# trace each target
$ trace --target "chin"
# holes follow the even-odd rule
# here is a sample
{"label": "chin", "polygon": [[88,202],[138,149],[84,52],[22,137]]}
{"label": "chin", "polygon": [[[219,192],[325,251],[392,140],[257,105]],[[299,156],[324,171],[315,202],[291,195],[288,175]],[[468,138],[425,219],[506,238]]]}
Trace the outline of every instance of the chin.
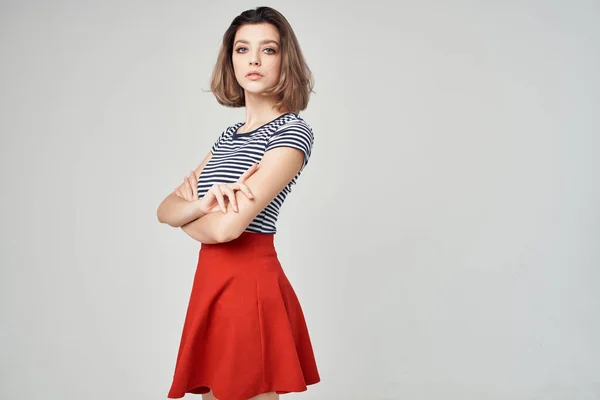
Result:
{"label": "chin", "polygon": [[266,94],[265,91],[267,90],[263,87],[250,87],[252,88],[245,87],[244,89],[246,93],[249,93],[255,95],[259,95]]}

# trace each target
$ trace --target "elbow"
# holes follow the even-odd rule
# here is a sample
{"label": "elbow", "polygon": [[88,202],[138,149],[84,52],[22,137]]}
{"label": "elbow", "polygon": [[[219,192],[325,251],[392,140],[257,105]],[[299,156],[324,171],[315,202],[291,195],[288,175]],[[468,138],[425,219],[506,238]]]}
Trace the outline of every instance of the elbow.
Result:
{"label": "elbow", "polygon": [[164,211],[161,206],[159,206],[156,213],[157,218],[158,222],[162,223],[166,223],[170,225],[167,219]]}
{"label": "elbow", "polygon": [[224,221],[220,223],[215,233],[215,240],[219,243],[224,243],[232,241],[236,239],[240,236],[244,229],[240,229],[236,224],[228,223]]}
{"label": "elbow", "polygon": [[166,224],[172,227],[178,227],[181,226],[176,224],[168,218],[164,209],[165,208],[163,208],[159,206],[156,213],[157,219],[159,223]]}
{"label": "elbow", "polygon": [[165,223],[167,222],[165,212],[165,201],[163,200],[159,205],[157,209],[156,214],[157,218],[160,223]]}
{"label": "elbow", "polygon": [[164,217],[161,211],[160,205],[159,208],[157,210],[156,214],[158,222],[163,223],[165,223]]}

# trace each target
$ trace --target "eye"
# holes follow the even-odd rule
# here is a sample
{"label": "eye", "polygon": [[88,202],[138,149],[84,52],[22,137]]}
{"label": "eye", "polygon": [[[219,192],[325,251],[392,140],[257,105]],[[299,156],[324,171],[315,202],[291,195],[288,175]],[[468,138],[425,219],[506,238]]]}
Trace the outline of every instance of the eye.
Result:
{"label": "eye", "polygon": [[[271,48],[265,48],[267,49],[263,50],[267,52],[267,54],[276,54],[277,52],[275,49]],[[234,50],[238,53],[242,53],[241,49],[242,50],[247,50],[247,48],[242,46],[239,47]]]}

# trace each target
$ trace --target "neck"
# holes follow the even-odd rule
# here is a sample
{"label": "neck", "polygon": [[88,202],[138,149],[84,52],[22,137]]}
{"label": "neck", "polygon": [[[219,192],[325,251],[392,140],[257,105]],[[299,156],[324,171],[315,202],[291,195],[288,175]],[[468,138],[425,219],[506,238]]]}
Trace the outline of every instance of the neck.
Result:
{"label": "neck", "polygon": [[271,97],[257,94],[245,92],[245,99],[246,117],[244,125],[244,131],[250,131],[274,119],[278,116],[289,111],[285,107],[279,110],[275,109],[274,106],[276,102],[276,98],[272,96]]}

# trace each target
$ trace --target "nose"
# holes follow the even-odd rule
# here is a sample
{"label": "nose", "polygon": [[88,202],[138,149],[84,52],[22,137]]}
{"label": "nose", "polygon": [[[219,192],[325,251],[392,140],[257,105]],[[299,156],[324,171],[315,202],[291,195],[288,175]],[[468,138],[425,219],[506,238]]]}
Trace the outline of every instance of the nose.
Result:
{"label": "nose", "polygon": [[258,51],[254,51],[250,56],[250,60],[249,62],[251,66],[257,66],[260,64]]}

